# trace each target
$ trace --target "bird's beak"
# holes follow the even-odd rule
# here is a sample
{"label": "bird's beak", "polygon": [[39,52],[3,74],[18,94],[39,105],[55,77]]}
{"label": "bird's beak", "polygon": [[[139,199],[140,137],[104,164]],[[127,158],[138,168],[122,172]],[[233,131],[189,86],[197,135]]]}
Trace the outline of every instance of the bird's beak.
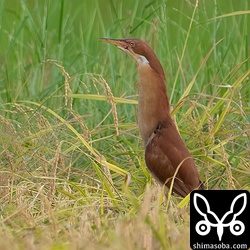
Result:
{"label": "bird's beak", "polygon": [[112,44],[118,47],[119,48],[127,49],[127,45],[125,41],[121,39],[117,39],[103,38],[99,38],[100,41],[107,43]]}
{"label": "bird's beak", "polygon": [[136,54],[129,45],[124,39],[117,39],[103,38],[99,38],[100,41],[111,44],[116,46],[120,49],[125,52],[137,62],[138,62],[139,57],[140,56]]}

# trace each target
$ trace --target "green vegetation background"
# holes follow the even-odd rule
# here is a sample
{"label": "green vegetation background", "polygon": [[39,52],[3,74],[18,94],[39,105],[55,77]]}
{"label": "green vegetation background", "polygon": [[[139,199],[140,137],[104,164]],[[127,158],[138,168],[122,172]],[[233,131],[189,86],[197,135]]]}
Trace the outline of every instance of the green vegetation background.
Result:
{"label": "green vegetation background", "polygon": [[201,177],[209,189],[250,189],[250,140],[250,91],[249,68],[250,0],[155,1],[135,0],[120,1],[110,0],[57,0],[34,1],[30,0],[0,0],[0,249],[189,249],[189,224],[188,197],[180,203],[180,199],[172,196],[166,201],[162,190],[152,179],[145,166],[142,145],[136,123],[138,93],[137,86],[137,73],[135,63],[115,47],[98,42],[99,37],[123,38],[134,37],[147,41],[159,57],[166,74],[168,93],[173,109],[172,115],[178,125],[180,133],[196,161]]}

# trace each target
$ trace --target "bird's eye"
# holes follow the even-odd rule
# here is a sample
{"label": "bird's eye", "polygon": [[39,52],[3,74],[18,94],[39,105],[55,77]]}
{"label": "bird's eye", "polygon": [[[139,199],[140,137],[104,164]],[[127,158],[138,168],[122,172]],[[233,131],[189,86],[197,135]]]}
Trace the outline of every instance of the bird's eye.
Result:
{"label": "bird's eye", "polygon": [[131,47],[134,47],[135,46],[135,42],[131,41],[130,44]]}

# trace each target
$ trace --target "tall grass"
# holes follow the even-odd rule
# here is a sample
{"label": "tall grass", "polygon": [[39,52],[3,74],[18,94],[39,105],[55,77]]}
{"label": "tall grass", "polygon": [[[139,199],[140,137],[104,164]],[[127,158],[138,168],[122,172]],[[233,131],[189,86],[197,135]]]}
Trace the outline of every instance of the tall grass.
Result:
{"label": "tall grass", "polygon": [[183,206],[180,199],[172,196],[167,200],[162,189],[152,179],[144,163],[143,148],[136,124],[137,104],[137,76],[136,67],[130,59],[115,48],[98,42],[98,37],[136,37],[148,41],[161,61],[166,73],[168,93],[173,108],[172,115],[183,138],[195,159],[202,178],[209,189],[250,189],[250,148],[249,139],[250,135],[249,44],[249,1],[243,1],[149,1],[140,0],[120,2],[112,1],[27,1],[0,1],[0,127],[0,249],[189,249],[189,215],[188,206]]}

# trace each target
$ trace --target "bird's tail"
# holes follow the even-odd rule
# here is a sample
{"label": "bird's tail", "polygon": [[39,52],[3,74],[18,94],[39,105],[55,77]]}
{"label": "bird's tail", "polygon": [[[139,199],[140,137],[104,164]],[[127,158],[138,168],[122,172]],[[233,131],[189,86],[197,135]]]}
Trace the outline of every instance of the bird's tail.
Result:
{"label": "bird's tail", "polygon": [[198,189],[201,190],[205,190],[205,187],[202,181],[200,181],[200,184]]}

